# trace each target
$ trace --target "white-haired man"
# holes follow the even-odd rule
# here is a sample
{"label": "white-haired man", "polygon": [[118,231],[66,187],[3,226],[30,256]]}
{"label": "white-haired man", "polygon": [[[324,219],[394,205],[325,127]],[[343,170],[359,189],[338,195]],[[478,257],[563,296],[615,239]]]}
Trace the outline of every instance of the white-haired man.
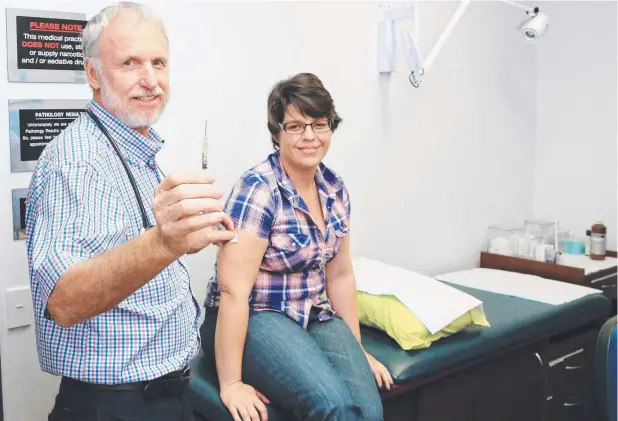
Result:
{"label": "white-haired man", "polygon": [[[169,95],[168,44],[164,26],[147,7],[134,3],[121,3],[102,9],[84,28],[83,41],[86,75],[93,92],[93,99],[86,111],[45,148],[33,174],[27,200],[28,257],[40,364],[43,370],[62,377],[55,405],[48,419],[52,421],[121,419],[126,420],[170,421],[193,420],[191,406],[184,391],[189,379],[188,364],[199,350],[198,325],[201,309],[191,293],[189,276],[183,256],[200,250],[211,244],[220,244],[233,239],[233,223],[222,211],[221,193],[212,186],[214,178],[201,172],[163,175],[154,160],[164,141],[150,127],[163,112]],[[228,230],[215,229],[221,222]]]}

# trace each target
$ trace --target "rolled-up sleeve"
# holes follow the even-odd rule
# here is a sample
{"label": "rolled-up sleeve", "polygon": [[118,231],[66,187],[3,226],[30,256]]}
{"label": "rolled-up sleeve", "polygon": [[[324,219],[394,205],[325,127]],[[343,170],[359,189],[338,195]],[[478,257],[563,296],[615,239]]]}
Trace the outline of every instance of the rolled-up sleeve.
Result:
{"label": "rolled-up sleeve", "polygon": [[345,221],[349,226],[351,215],[351,207],[350,198],[348,190],[344,185],[341,192],[342,192],[341,195],[345,212]]}
{"label": "rolled-up sleeve", "polygon": [[40,299],[46,303],[57,282],[69,267],[74,264],[121,244],[126,241],[125,219],[117,193],[106,178],[98,173],[86,164],[70,164],[51,170],[36,192],[29,199],[33,203],[27,203],[29,215],[28,236],[32,275],[32,281],[37,283],[41,293]]}
{"label": "rolled-up sleeve", "polygon": [[230,195],[226,203],[226,213],[230,216],[234,223],[236,228],[249,232],[263,239],[268,239],[276,214],[276,204],[274,194],[268,184],[257,177],[250,176],[241,178],[234,186]]}

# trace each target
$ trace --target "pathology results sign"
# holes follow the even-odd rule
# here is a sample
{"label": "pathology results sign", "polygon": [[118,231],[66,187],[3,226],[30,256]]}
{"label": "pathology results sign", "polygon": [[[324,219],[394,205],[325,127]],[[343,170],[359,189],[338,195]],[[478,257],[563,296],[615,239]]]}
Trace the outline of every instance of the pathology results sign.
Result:
{"label": "pathology results sign", "polygon": [[9,131],[11,167],[11,172],[20,172],[31,171],[35,168],[36,163],[45,147],[77,118],[81,115],[90,101],[89,99],[9,99],[8,103],[9,113]]}
{"label": "pathology results sign", "polygon": [[78,71],[84,69],[82,46],[82,32],[87,22],[81,20],[20,16],[16,16],[17,69],[60,70],[71,70]]}
{"label": "pathology results sign", "polygon": [[80,113],[84,109],[53,110],[23,109],[19,111],[20,132],[21,136],[20,141],[20,155],[21,161],[36,161],[39,157],[46,145],[72,122],[75,118],[79,117]]}

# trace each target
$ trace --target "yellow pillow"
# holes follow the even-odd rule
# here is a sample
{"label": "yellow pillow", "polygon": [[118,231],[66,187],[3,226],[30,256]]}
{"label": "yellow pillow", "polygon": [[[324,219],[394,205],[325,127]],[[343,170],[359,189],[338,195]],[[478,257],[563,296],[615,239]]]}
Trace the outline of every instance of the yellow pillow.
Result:
{"label": "yellow pillow", "polygon": [[456,333],[471,325],[489,327],[490,325],[481,307],[475,308],[466,313],[438,332],[431,334],[415,314],[393,295],[373,295],[357,290],[357,300],[358,316],[360,324],[382,330],[392,338],[405,350],[415,350],[427,348],[436,340]]}

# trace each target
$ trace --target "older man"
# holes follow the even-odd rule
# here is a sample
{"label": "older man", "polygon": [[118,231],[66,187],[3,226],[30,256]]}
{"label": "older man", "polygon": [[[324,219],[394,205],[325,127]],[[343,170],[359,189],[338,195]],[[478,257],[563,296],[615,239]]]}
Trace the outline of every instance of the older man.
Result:
{"label": "older man", "polygon": [[[43,152],[33,175],[27,201],[28,254],[40,364],[43,370],[62,377],[59,392],[49,420],[155,420],[176,421],[192,419],[190,405],[184,391],[189,379],[187,366],[199,349],[198,325],[201,309],[191,293],[189,276],[183,256],[233,239],[233,223],[222,211],[221,193],[212,186],[214,178],[200,172],[162,175],[154,159],[164,140],[150,127],[163,112],[168,98],[168,44],[164,26],[147,7],[133,3],[122,3],[106,8],[92,18],[82,34],[87,78],[93,91],[93,99],[86,112],[63,131]],[[229,228],[222,231],[213,228],[218,222]]]}

